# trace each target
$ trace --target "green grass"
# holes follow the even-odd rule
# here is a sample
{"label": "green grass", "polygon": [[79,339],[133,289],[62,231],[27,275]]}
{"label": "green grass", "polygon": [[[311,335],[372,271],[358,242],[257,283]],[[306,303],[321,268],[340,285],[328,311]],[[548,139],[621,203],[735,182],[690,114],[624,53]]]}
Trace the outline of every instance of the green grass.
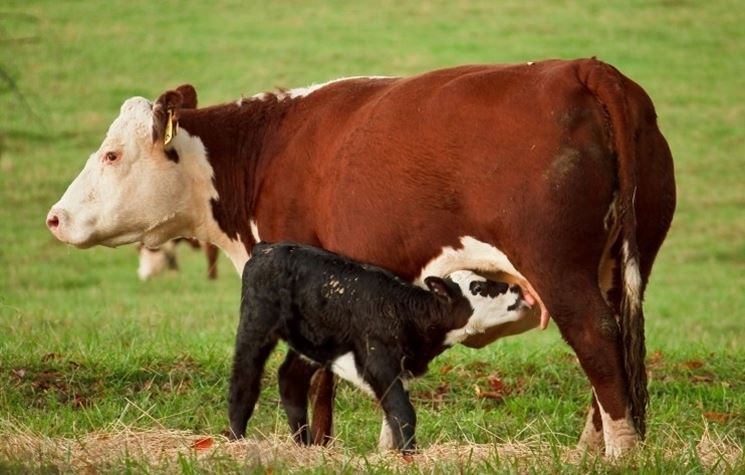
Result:
{"label": "green grass", "polygon": [[[661,125],[675,156],[679,203],[671,233],[659,257],[646,298],[648,350],[657,354],[652,366],[649,448],[637,460],[615,465],[601,461],[570,463],[549,455],[550,465],[526,465],[509,458],[455,466],[443,459],[438,469],[526,471],[707,471],[692,448],[708,428],[741,448],[745,441],[745,92],[745,10],[738,1],[580,2],[469,1],[449,2],[227,2],[71,2],[10,0],[0,6],[0,65],[15,76],[36,115],[29,114],[14,95],[0,91],[0,444],[22,434],[80,438],[91,432],[117,429],[177,429],[215,435],[226,429],[226,387],[239,298],[239,282],[226,258],[221,260],[219,281],[206,281],[202,256],[182,248],[182,271],[142,285],[135,277],[136,257],[132,248],[76,250],[57,243],[44,227],[45,214],[96,148],[123,100],[135,94],[154,98],[166,89],[188,81],[196,86],[204,105],[282,86],[300,86],[348,75],[413,73],[444,66],[473,62],[508,62],[598,55],[640,83],[654,99]],[[494,343],[482,351],[457,348],[437,359],[430,373],[412,387],[420,421],[418,437],[423,448],[444,441],[480,444],[539,437],[553,450],[564,451],[577,440],[590,388],[554,327]],[[354,458],[374,450],[381,417],[374,404],[343,383],[338,391],[336,429],[342,448]],[[250,426],[252,434],[288,434],[277,398],[275,371],[283,355],[281,350],[270,359],[260,406]],[[183,458],[173,461],[174,471],[240,470],[241,461]],[[512,390],[502,402],[475,398],[474,384],[484,389],[494,373]],[[48,466],[44,459],[32,464],[24,455],[0,448],[0,471]],[[154,471],[148,463],[130,458],[106,470]],[[671,432],[677,442],[671,453],[667,445]],[[370,465],[367,470],[388,470],[385,465]],[[321,471],[323,466],[310,464],[308,471]]]}

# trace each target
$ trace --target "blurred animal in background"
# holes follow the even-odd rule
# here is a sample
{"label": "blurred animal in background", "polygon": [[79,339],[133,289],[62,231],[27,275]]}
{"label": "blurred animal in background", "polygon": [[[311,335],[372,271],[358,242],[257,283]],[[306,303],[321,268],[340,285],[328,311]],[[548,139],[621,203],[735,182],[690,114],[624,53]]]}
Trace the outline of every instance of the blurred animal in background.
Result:
{"label": "blurred animal in background", "polygon": [[177,247],[178,243],[186,243],[193,249],[202,249],[207,257],[208,266],[207,271],[208,279],[213,280],[217,278],[217,267],[218,249],[215,245],[205,242],[201,242],[195,239],[185,238],[178,238],[166,242],[161,246],[157,248],[151,249],[140,243],[136,244],[139,258],[139,265],[137,271],[138,276],[140,280],[145,281],[160,274],[166,270],[178,270]]}

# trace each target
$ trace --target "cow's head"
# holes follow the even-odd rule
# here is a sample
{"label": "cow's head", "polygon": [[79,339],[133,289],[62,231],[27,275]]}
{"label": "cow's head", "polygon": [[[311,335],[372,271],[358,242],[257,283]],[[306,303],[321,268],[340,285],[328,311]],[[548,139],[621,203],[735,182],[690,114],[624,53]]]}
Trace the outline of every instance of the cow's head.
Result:
{"label": "cow's head", "polygon": [[193,225],[189,210],[192,200],[190,165],[185,165],[172,150],[172,143],[164,146],[164,139],[169,121],[176,127],[181,109],[196,107],[196,93],[193,87],[186,85],[162,94],[155,103],[140,97],[128,99],[121,107],[119,115],[111,125],[100,148],[90,156],[81,172],[70,185],[62,197],[51,209],[47,217],[47,226],[59,240],[81,248],[97,245],[114,246],[140,241],[151,247],[158,246],[170,238],[188,233]]}

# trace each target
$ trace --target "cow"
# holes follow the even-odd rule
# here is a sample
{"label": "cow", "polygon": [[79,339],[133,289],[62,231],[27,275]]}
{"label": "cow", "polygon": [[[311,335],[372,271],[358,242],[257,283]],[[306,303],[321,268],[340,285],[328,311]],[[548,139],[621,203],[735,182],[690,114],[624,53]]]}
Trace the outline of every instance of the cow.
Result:
{"label": "cow", "polygon": [[377,398],[385,414],[380,446],[384,449],[392,446],[405,453],[415,451],[416,414],[408,395],[407,384],[410,379],[424,374],[430,361],[447,348],[462,340],[475,324],[470,295],[487,294],[501,305],[490,317],[498,322],[504,317],[518,319],[526,307],[517,285],[494,283],[488,287],[480,284],[462,288],[450,278],[427,277],[424,282],[430,292],[402,280],[384,269],[353,261],[320,249],[288,242],[274,244],[258,243],[243,271],[241,307],[230,388],[229,415],[232,438],[242,438],[259,395],[264,364],[280,338],[286,341],[290,349],[278,372],[281,400],[296,441],[302,444],[311,442],[307,426],[307,402],[312,373],[307,371],[300,379],[292,369],[301,357],[318,366],[325,366]]}
{"label": "cow", "polygon": [[207,259],[207,273],[208,279],[213,280],[217,279],[217,269],[218,249],[215,245],[189,238],[176,238],[168,241],[162,245],[156,248],[149,248],[140,243],[136,245],[138,256],[138,263],[137,274],[141,281],[145,281],[160,274],[165,270],[178,270],[177,247],[179,243],[186,242],[193,249],[202,249]]}
{"label": "cow", "polygon": [[[58,239],[83,249],[94,245],[115,246],[140,241],[153,248],[174,237],[187,236],[214,243],[225,251],[240,272],[257,241],[293,240],[388,269],[403,279],[421,285],[427,276],[446,276],[457,270],[471,270],[485,277],[507,274],[518,283],[535,309],[519,321],[506,322],[462,342],[481,347],[496,337],[547,325],[549,315],[574,352],[591,385],[591,406],[578,444],[616,457],[644,438],[648,398],[642,301],[654,260],[670,226],[677,199],[671,150],[659,129],[653,102],[640,86],[607,63],[593,59],[551,60],[510,65],[465,65],[404,77],[353,77],[297,89],[266,92],[219,105],[197,108],[197,91],[189,84],[165,92],[152,102],[139,96],[125,101],[101,145],[48,214],[45,224]],[[312,428],[314,440],[322,443],[331,432],[332,373],[318,373]]]}

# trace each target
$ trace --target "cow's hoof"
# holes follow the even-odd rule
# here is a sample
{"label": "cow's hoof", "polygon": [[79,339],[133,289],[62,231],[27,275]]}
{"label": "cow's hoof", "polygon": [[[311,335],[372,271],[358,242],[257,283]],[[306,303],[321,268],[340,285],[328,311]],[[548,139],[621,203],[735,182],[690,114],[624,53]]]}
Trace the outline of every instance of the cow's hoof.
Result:
{"label": "cow's hoof", "polygon": [[604,447],[604,437],[602,427],[600,430],[596,429],[592,421],[592,413],[590,413],[585,426],[577,444],[577,448],[585,452],[600,453]]}
{"label": "cow's hoof", "polygon": [[612,459],[621,457],[627,454],[639,444],[640,440],[637,434],[630,435],[618,436],[605,441],[605,456]]}
{"label": "cow's hoof", "polygon": [[578,449],[584,452],[595,453],[601,453],[604,448],[602,431],[598,431],[587,436],[584,432],[577,443],[577,449]]}

